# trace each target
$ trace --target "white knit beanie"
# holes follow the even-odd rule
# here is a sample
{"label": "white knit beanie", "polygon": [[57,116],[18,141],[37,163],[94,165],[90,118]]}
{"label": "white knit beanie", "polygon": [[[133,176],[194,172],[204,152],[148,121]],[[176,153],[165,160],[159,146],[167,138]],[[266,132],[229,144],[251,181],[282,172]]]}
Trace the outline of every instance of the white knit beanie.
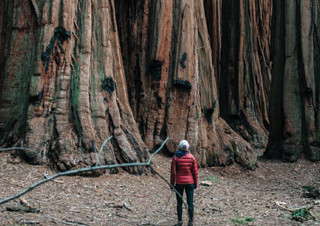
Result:
{"label": "white knit beanie", "polygon": [[186,150],[190,149],[189,148],[189,143],[185,140],[181,140],[179,144],[179,149]]}

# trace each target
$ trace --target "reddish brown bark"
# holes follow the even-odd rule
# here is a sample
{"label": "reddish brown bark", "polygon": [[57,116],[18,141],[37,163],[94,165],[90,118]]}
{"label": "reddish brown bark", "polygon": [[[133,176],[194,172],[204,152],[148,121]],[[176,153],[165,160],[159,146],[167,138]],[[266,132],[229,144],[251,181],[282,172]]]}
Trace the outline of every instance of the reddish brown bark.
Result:
{"label": "reddish brown bark", "polygon": [[[114,138],[112,142],[107,145],[102,155],[100,164],[118,162],[146,161],[148,155],[148,151],[140,136],[128,102],[126,79],[124,74],[115,18],[115,10],[113,1],[77,1],[69,2],[56,0],[52,1],[25,1],[1,1],[1,10],[4,7],[6,17],[2,17],[1,25],[6,20],[7,28],[1,30],[1,43],[5,43],[5,57],[1,63],[1,82],[2,86],[0,107],[1,143],[7,145],[23,145],[35,150],[34,154],[26,151],[25,157],[32,162],[37,163],[53,162],[60,170],[95,164],[96,158],[96,148],[100,147],[103,141],[112,134]],[[129,169],[136,172],[141,169]]]}
{"label": "reddish brown bark", "polygon": [[[209,39],[203,2],[199,1],[137,1],[129,4],[125,1],[117,1],[117,8],[119,9],[117,18],[126,74],[130,93],[131,106],[134,110],[136,119],[139,124],[140,131],[146,144],[150,148],[158,144],[166,135],[173,139],[167,145],[168,152],[175,152],[178,140],[187,139],[191,142],[191,149],[203,165],[223,165],[232,163],[235,159],[250,167],[254,166],[256,156],[249,144],[236,134],[219,116],[219,102]],[[140,101],[135,102],[134,98]]]}
{"label": "reddish brown bark", "polygon": [[270,136],[268,148],[266,152],[266,156],[271,157],[281,157],[289,161],[296,161],[303,153],[310,159],[314,161],[320,160],[319,113],[319,89],[320,85],[319,76],[319,65],[316,63],[319,58],[319,21],[320,4],[316,1],[298,1],[274,2],[273,41],[273,68],[272,72],[273,76],[271,95],[271,102],[270,111],[271,119]]}
{"label": "reddish brown bark", "polygon": [[269,49],[271,33],[271,0],[265,1],[252,1],[248,0],[234,1],[205,0],[207,24],[211,40],[213,62],[215,66],[219,90],[219,98],[221,109],[221,115],[230,124],[232,128],[253,146],[258,152],[263,153],[267,143],[269,121],[268,112],[269,93],[270,87],[271,73],[270,56]]}

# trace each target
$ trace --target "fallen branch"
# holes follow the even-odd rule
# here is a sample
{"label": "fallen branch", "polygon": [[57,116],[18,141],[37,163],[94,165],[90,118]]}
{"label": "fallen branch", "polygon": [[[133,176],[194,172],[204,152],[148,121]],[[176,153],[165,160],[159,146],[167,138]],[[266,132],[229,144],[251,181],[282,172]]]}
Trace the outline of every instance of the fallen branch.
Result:
{"label": "fallen branch", "polygon": [[183,198],[183,196],[174,188],[175,187],[171,185],[171,182],[170,184],[168,180],[167,180],[160,174],[150,165],[150,167],[153,171],[155,173],[164,181],[168,184],[173,191],[181,198],[187,209],[188,209],[188,205]]}
{"label": "fallen branch", "polygon": [[121,167],[142,166],[151,166],[151,162],[155,155],[163,148],[165,144],[169,139],[170,138],[166,138],[161,145],[146,163],[127,163],[123,164],[105,165],[90,167],[82,168],[58,173],[47,178],[43,180],[39,181],[27,188],[22,191],[21,192],[1,200],[0,201],[0,205],[5,203],[11,200],[18,198],[26,193],[31,191],[35,188],[49,181],[59,177],[69,175],[76,174],[84,172],[98,170],[114,168]]}
{"label": "fallen branch", "polygon": [[103,143],[101,147],[98,155],[97,156],[96,166],[98,166],[99,165],[100,157],[101,154],[105,145],[107,142],[108,141],[114,137],[112,136],[110,136],[110,137],[106,139]]}

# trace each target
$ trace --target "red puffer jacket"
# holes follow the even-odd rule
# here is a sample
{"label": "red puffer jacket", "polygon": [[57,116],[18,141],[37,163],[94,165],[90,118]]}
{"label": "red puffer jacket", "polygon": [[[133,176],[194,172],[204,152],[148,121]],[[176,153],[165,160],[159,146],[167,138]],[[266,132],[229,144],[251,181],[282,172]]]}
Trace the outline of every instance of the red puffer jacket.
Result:
{"label": "red puffer jacket", "polygon": [[197,164],[196,160],[194,156],[188,152],[188,153],[181,157],[174,156],[171,163],[171,185],[180,184],[194,184],[194,188],[197,188],[198,184],[198,171]]}

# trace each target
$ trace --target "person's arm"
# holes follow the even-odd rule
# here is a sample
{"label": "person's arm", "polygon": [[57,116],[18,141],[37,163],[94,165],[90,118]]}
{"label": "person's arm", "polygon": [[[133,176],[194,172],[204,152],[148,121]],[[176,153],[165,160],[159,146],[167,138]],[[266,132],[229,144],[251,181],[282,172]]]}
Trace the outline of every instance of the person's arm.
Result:
{"label": "person's arm", "polygon": [[174,156],[171,163],[171,174],[170,179],[170,183],[173,187],[175,185],[176,175],[176,161]]}
{"label": "person's arm", "polygon": [[192,172],[194,181],[194,188],[196,189],[198,186],[198,169],[196,160],[194,157],[193,162]]}

